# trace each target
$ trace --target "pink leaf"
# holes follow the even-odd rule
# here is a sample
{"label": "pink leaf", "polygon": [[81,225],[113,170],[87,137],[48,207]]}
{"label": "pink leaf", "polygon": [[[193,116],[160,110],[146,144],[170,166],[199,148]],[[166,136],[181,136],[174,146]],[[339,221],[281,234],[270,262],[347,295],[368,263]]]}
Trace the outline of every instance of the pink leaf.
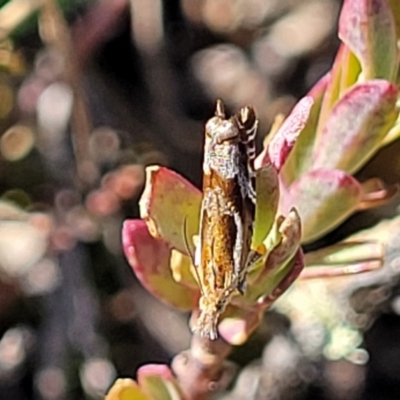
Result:
{"label": "pink leaf", "polygon": [[110,389],[105,398],[105,400],[153,400],[148,395],[143,392],[136,382],[128,378],[123,379],[118,379],[113,385]]}
{"label": "pink leaf", "polygon": [[299,135],[305,126],[307,122],[314,101],[312,97],[307,96],[300,100],[296,105],[291,113],[286,119],[269,143],[268,150],[269,157],[276,170],[279,172],[286,160],[290,152],[294,146]]}
{"label": "pink leaf", "polygon": [[353,212],[357,209],[360,200],[362,195],[362,190],[361,186],[356,179],[340,170],[334,170],[318,169],[310,172],[304,175],[291,186],[286,198],[284,200],[284,209],[291,207],[296,207],[300,215],[303,226],[303,242],[309,242],[318,238],[338,225]]}
{"label": "pink leaf", "polygon": [[[140,201],[140,205],[141,217],[147,222],[150,232],[154,237],[161,238],[173,247],[183,253],[187,252],[185,236],[189,244],[193,236],[198,233],[199,217],[202,196],[200,191],[196,188],[188,181],[175,172],[164,167],[154,166],[146,167],[146,183],[145,190]],[[186,225],[186,232],[183,231]]]}
{"label": "pink leaf", "polygon": [[362,263],[346,265],[330,266],[312,267],[304,269],[300,275],[298,279],[315,279],[335,277],[347,275],[351,275],[363,273],[373,271],[382,267],[382,261],[368,261]]}
{"label": "pink leaf", "polygon": [[138,371],[138,381],[141,388],[154,400],[169,400],[174,399],[179,400],[183,400],[184,398],[183,394],[179,386],[170,369],[167,365],[158,364],[149,364],[141,367]]}
{"label": "pink leaf", "polygon": [[339,37],[351,50],[357,57],[361,63],[364,79],[370,79],[381,78],[390,80],[394,79],[397,61],[396,33],[395,24],[391,10],[387,0],[346,0],[343,5],[339,22]]}
{"label": "pink leaf", "polygon": [[255,249],[260,246],[268,234],[275,220],[277,210],[279,201],[279,181],[278,174],[273,165],[269,163],[265,165],[256,171],[256,189],[257,197],[255,217],[255,221],[253,229],[252,248]]}
{"label": "pink leaf", "polygon": [[141,384],[141,380],[147,376],[152,375],[156,375],[161,377],[166,380],[173,380],[175,379],[169,366],[164,364],[147,364],[142,366],[138,369],[137,374],[139,384]]}
{"label": "pink leaf", "polygon": [[396,86],[384,80],[374,80],[361,84],[355,85],[342,97],[329,114],[324,128],[314,149],[313,154],[314,161],[313,168],[341,169],[351,173],[357,171],[380,147],[387,133],[394,123],[397,117],[396,103],[398,92]]}
{"label": "pink leaf", "polygon": [[246,342],[254,331],[259,325],[261,318],[261,313],[258,311],[252,311],[248,309],[243,309],[235,307],[229,307],[224,314],[218,327],[219,333],[224,340],[232,345],[240,345]]}
{"label": "pink leaf", "polygon": [[320,112],[326,91],[332,83],[332,74],[328,73],[319,80],[310,91],[307,96],[313,98],[314,104],[311,108],[309,116],[306,124],[298,138],[297,138],[295,146],[291,152],[280,174],[282,181],[285,185],[289,185],[303,174],[311,169],[312,169],[312,153],[317,132],[317,128],[320,118]]}
{"label": "pink leaf", "polygon": [[234,296],[233,303],[240,307],[253,306],[258,300],[270,295],[287,274],[292,275],[293,258],[296,254],[300,246],[301,234],[301,222],[298,214],[295,209],[292,209],[286,218],[282,217],[279,220],[278,227],[279,235],[273,235],[280,237],[278,243],[270,249],[264,264],[257,269],[249,273],[248,282],[249,283],[244,296]]}
{"label": "pink leaf", "polygon": [[345,44],[342,44],[337,52],[333,66],[329,74],[330,78],[322,102],[317,128],[317,136],[316,143],[318,143],[318,137],[325,124],[326,119],[334,106],[338,100],[348,88],[356,82],[360,72],[360,65],[358,61]]}
{"label": "pink leaf", "polygon": [[185,286],[176,282],[173,278],[170,266],[171,249],[165,242],[150,235],[148,228],[145,222],[141,220],[126,220],[123,225],[122,238],[124,252],[134,272],[145,288],[156,297],[168,304],[184,310],[191,310],[196,306],[199,294],[197,290]]}
{"label": "pink leaf", "polygon": [[302,251],[300,247],[295,255],[290,269],[283,277],[282,279],[272,292],[261,300],[258,303],[259,308],[264,309],[270,307],[292,284],[299,276],[303,270],[304,266],[304,256]]}

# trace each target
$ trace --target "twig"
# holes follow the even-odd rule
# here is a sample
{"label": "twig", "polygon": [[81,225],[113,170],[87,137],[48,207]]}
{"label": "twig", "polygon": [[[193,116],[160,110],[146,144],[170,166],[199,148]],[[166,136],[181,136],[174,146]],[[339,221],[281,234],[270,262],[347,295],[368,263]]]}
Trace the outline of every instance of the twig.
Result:
{"label": "twig", "polygon": [[75,154],[77,173],[80,183],[86,186],[91,186],[98,177],[98,173],[96,165],[92,162],[89,152],[89,138],[91,130],[91,122],[87,110],[85,98],[83,91],[80,84],[80,75],[78,66],[74,56],[73,47],[70,34],[67,25],[54,0],[45,0],[40,15],[40,32],[43,40],[47,45],[56,48],[63,58],[64,64],[64,80],[71,86],[74,96],[74,102],[71,121],[71,131]]}
{"label": "twig", "polygon": [[210,398],[212,394],[225,388],[228,384],[232,375],[232,368],[229,363],[225,361],[232,348],[229,344],[221,339],[212,340],[193,334],[190,349],[183,352],[176,356],[172,363],[172,368],[186,397],[191,400],[206,400]]}

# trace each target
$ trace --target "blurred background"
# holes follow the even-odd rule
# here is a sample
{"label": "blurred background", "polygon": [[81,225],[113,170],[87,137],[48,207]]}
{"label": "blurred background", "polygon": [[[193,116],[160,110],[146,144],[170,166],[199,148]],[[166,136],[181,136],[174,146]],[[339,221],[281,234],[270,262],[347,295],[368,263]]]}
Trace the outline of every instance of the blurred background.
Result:
{"label": "blurred background", "polygon": [[[174,355],[189,345],[188,317],[165,307],[141,288],[122,255],[120,232],[123,219],[138,217],[138,202],[144,183],[144,168],[152,163],[171,166],[200,188],[203,124],[212,115],[216,98],[222,98],[230,112],[244,105],[253,105],[260,119],[259,147],[276,114],[286,113],[330,67],[339,43],[335,32],[341,1],[337,0],[0,0],[0,399],[36,399],[51,400],[100,399],[118,375],[134,377],[138,366],[148,362],[169,362]],[[280,370],[285,363],[267,365],[270,370],[278,371],[283,380],[267,374],[259,375],[259,399],[265,398],[266,388],[275,388],[269,399],[395,399],[400,381],[399,306],[384,288],[378,287],[371,308],[380,316],[363,338],[365,350],[355,362],[309,358],[299,352],[289,332],[290,320],[277,312],[270,312],[264,325],[249,343],[235,350],[231,358],[245,369],[237,385],[245,388],[260,370],[254,367],[262,355],[273,361],[272,352],[290,365],[295,357],[302,360],[299,372]]]}

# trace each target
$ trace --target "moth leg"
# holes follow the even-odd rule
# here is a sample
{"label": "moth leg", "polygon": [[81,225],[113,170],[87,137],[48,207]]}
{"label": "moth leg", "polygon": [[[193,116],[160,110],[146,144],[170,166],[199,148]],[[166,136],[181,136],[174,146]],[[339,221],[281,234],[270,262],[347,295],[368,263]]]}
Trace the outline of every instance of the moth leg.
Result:
{"label": "moth leg", "polygon": [[246,277],[248,272],[252,270],[258,262],[262,260],[263,256],[263,254],[253,250],[251,250],[248,255],[244,270],[243,276],[239,277],[238,288],[239,292],[243,295],[245,291],[246,285]]}
{"label": "moth leg", "polygon": [[246,268],[247,270],[251,270],[255,265],[263,259],[264,255],[256,250],[250,250],[250,251],[247,258],[246,264]]}
{"label": "moth leg", "polygon": [[256,204],[256,192],[254,186],[250,183],[252,182],[248,182],[246,183],[245,183],[247,195],[250,200],[251,200],[254,205]]}
{"label": "moth leg", "polygon": [[[183,224],[183,237],[184,241],[185,249],[188,255],[191,260],[192,264],[195,265],[195,262],[194,255],[189,245],[187,227],[187,217],[185,214]],[[196,245],[195,247],[195,252],[196,250]]]}
{"label": "moth leg", "polygon": [[256,204],[256,192],[255,187],[254,176],[248,176],[245,168],[241,168],[239,171],[238,176],[238,182],[240,187],[241,193],[243,198],[247,198],[251,200],[253,204]]}
{"label": "moth leg", "polygon": [[248,189],[248,195],[251,200],[254,203],[252,204],[256,204],[256,193],[255,184],[254,184],[251,179],[247,184]]}

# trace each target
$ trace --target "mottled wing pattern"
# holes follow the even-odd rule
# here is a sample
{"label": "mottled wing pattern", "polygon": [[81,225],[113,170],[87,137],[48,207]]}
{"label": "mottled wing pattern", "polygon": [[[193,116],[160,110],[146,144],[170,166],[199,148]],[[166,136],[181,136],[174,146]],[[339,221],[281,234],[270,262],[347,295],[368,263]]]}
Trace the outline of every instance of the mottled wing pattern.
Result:
{"label": "mottled wing pattern", "polygon": [[242,109],[233,117],[226,119],[222,103],[218,102],[215,116],[206,123],[206,132],[204,162],[203,189],[199,241],[196,247],[195,262],[202,292],[199,306],[200,314],[195,330],[213,340],[217,337],[217,326],[218,320],[236,289],[243,293],[246,275],[247,260],[250,249],[255,208],[254,171],[253,167],[254,153],[254,143],[257,121],[253,110],[247,107]]}

